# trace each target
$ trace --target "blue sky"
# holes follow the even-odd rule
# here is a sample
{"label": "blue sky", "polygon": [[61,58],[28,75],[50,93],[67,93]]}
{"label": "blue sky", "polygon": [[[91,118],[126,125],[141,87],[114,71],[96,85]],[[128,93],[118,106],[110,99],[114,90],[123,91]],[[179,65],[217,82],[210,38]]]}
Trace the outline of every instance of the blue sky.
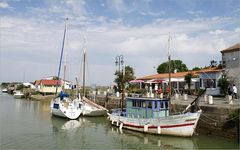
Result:
{"label": "blue sky", "polygon": [[83,38],[85,35],[87,41],[86,46],[88,58],[88,84],[109,85],[113,83],[115,67],[115,56],[122,54],[126,65],[133,67],[137,77],[157,73],[153,68],[167,60],[167,45],[168,37],[171,36],[170,48],[172,59],[181,59],[187,66],[190,69],[196,66],[208,66],[213,59],[219,61],[221,60],[221,50],[240,42],[240,0],[41,0],[0,0],[0,82],[17,81],[32,81],[57,74],[57,69],[61,47],[64,24],[64,18],[69,17],[66,44],[67,63],[68,67],[67,79],[74,81],[75,76],[79,76],[81,66],[83,46]]}

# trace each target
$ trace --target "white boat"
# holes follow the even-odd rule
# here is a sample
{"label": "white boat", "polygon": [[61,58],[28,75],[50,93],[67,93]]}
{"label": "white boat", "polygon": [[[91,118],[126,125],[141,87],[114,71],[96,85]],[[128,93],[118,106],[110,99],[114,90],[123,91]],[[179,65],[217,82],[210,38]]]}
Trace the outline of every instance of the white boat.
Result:
{"label": "white boat", "polygon": [[193,134],[202,111],[200,110],[194,113],[189,113],[191,112],[175,115],[169,115],[169,99],[142,98],[135,98],[129,97],[125,99],[127,103],[126,111],[117,110],[113,110],[112,114],[108,114],[110,120],[112,124],[117,126],[121,129],[124,128],[136,131],[154,134],[164,135],[185,136],[185,137],[192,136]]}
{"label": "white boat", "polygon": [[7,89],[5,87],[3,90],[2,88],[2,93],[7,93]]}
{"label": "white boat", "polygon": [[85,104],[84,105],[82,115],[85,116],[102,116],[107,115],[108,110],[105,108],[99,105],[98,105],[90,100],[88,100],[88,99],[84,97],[83,100]]}
{"label": "white boat", "polygon": [[20,91],[14,91],[14,98],[19,99],[23,98],[24,96],[24,94]]}
{"label": "white boat", "polygon": [[[57,97],[58,89],[58,85],[60,81],[58,80],[57,79],[56,86],[56,93],[55,91],[56,98],[52,100],[50,108],[51,108],[51,111],[52,115],[53,115],[70,119],[77,119],[80,115],[82,112],[82,103],[79,95],[75,100],[73,100],[69,97],[70,96],[62,91],[61,90],[59,97]],[[59,66],[58,73],[58,79],[59,79],[61,67],[62,58],[64,47],[65,38],[66,32],[66,23],[65,21],[65,26],[63,38],[62,48],[61,53]],[[65,69],[64,70],[64,78],[65,76]],[[64,69],[66,66],[66,64],[65,64]],[[68,19],[67,17],[66,22]],[[66,60],[65,62],[66,63]]]}
{"label": "white boat", "polygon": [[52,99],[51,106],[51,111],[52,115],[53,115],[70,119],[76,119],[81,115],[82,111],[83,104],[82,103],[80,99],[77,99],[79,98],[73,100],[68,97],[64,97],[62,100],[60,97],[58,97],[53,100]]}

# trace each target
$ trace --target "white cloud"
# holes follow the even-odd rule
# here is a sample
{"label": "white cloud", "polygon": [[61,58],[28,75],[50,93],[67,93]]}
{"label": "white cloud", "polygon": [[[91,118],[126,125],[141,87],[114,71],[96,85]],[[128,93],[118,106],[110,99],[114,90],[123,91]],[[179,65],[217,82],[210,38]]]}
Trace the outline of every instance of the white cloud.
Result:
{"label": "white cloud", "polygon": [[205,13],[202,11],[187,11],[188,14],[193,15],[197,17]]}
{"label": "white cloud", "polygon": [[[79,11],[75,10],[73,14],[69,9],[75,9],[83,7],[84,3],[74,8],[75,1],[66,1],[68,8],[63,10],[60,5],[54,5],[53,1],[47,9],[46,13],[49,13],[51,8],[53,13],[60,13],[61,9],[66,14],[71,13],[73,18],[69,20],[69,26],[66,47],[69,51],[69,61],[71,75],[69,75],[72,79],[79,74],[82,48],[82,38],[84,34],[87,36],[87,46],[90,70],[92,83],[103,84],[107,85],[112,82],[115,65],[114,63],[116,55],[123,54],[126,64],[134,67],[137,76],[145,75],[153,73],[153,67],[167,60],[167,44],[168,36],[171,35],[172,37],[171,47],[172,59],[182,59],[190,68],[196,66],[203,66],[208,65],[211,59],[221,59],[220,54],[220,50],[232,45],[239,40],[239,27],[233,30],[227,29],[223,29],[221,25],[235,21],[231,18],[218,17],[208,18],[199,18],[191,20],[169,18],[171,19],[159,19],[152,23],[141,26],[126,26],[122,23],[124,18],[120,17],[109,21],[105,16],[99,16],[89,17],[84,9]],[[28,72],[33,72],[30,79],[36,79],[50,75],[56,72],[57,68],[62,39],[63,29],[64,25],[62,20],[61,24],[55,20],[36,18],[25,18],[2,16],[0,25],[1,29],[1,52],[4,62],[0,67],[1,75],[4,70],[6,74],[12,74],[11,79],[19,80],[16,75],[15,79],[13,73],[19,63],[23,65],[26,64]],[[43,9],[31,9],[36,12],[40,12],[41,16],[45,14]],[[11,64],[11,68],[9,71],[4,68],[7,63]],[[10,76],[0,75],[5,80],[10,79]],[[123,1],[114,1],[116,6],[117,3],[123,3]],[[124,3],[122,7],[117,9],[124,10]],[[102,23],[95,25],[96,22]]]}
{"label": "white cloud", "polygon": [[223,34],[228,32],[225,30],[220,30],[218,29],[214,31],[209,31],[209,33],[214,35],[218,35]]}
{"label": "white cloud", "polygon": [[236,28],[235,31],[236,32],[240,32],[240,28]]}
{"label": "white cloud", "polygon": [[0,8],[9,8],[9,6],[7,2],[0,2]]}

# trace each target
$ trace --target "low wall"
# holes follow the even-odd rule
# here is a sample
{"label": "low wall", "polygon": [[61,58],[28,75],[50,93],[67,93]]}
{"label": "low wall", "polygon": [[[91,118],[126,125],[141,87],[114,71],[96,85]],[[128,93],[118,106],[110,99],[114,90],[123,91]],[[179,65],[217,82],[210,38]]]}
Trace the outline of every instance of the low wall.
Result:
{"label": "low wall", "polygon": [[[239,108],[233,108],[235,109],[229,108],[223,108],[207,106],[200,106],[202,110],[202,114],[198,123],[198,125],[196,129],[196,132],[200,134],[211,135],[218,136],[231,140],[235,141],[239,141]],[[184,110],[186,107],[186,105],[176,104],[172,104],[173,112],[178,112]]]}

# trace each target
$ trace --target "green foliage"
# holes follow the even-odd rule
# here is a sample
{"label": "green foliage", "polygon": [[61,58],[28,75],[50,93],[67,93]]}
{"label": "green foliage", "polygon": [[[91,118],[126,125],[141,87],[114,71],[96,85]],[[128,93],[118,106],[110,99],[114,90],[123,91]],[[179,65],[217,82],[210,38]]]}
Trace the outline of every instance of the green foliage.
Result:
{"label": "green foliage", "polygon": [[[170,62],[171,72],[175,72],[174,71],[176,68],[177,72],[181,72],[188,71],[188,69],[186,65],[180,60],[171,60]],[[157,69],[157,72],[160,73],[168,73],[169,71],[169,67],[168,69],[169,65],[169,62],[167,62],[169,61],[165,62],[159,65]]]}
{"label": "green foliage", "polygon": [[23,90],[24,86],[23,84],[19,85],[18,85],[16,89],[17,90]]}
{"label": "green foliage", "polygon": [[38,91],[36,91],[31,94],[35,95],[39,95],[41,93]]}
{"label": "green foliage", "polygon": [[140,94],[146,94],[147,90],[145,89],[138,89],[133,93]]}
{"label": "green foliage", "polygon": [[239,118],[240,109],[237,109],[230,113],[227,119],[227,120],[222,127],[222,129],[226,131],[226,130],[231,129],[233,129],[235,126],[236,128],[239,132],[239,124],[240,116]]}
{"label": "green foliage", "polygon": [[186,84],[187,82],[188,88],[188,92],[190,93],[191,84],[191,80],[193,77],[194,76],[190,73],[189,73],[184,77]]}
{"label": "green foliage", "polygon": [[134,72],[133,68],[129,66],[125,66],[125,74],[123,77],[123,73],[122,71],[118,72],[120,71],[116,71],[114,75],[116,75],[116,77],[114,81],[116,83],[117,83],[118,88],[121,92],[122,88],[122,84],[125,85],[125,83],[126,83],[134,79],[135,79]]}
{"label": "green foliage", "polygon": [[1,87],[5,88],[11,83],[3,83],[2,82]]}
{"label": "green foliage", "polygon": [[227,77],[223,76],[222,78],[218,80],[218,86],[221,87],[221,88],[223,92],[225,97],[228,93],[228,88],[230,83],[229,82]]}
{"label": "green foliage", "polygon": [[197,67],[192,68],[193,71],[197,71],[202,69],[198,67]]}
{"label": "green foliage", "polygon": [[56,75],[55,77],[54,75],[53,80],[59,80],[60,78],[59,79]]}

